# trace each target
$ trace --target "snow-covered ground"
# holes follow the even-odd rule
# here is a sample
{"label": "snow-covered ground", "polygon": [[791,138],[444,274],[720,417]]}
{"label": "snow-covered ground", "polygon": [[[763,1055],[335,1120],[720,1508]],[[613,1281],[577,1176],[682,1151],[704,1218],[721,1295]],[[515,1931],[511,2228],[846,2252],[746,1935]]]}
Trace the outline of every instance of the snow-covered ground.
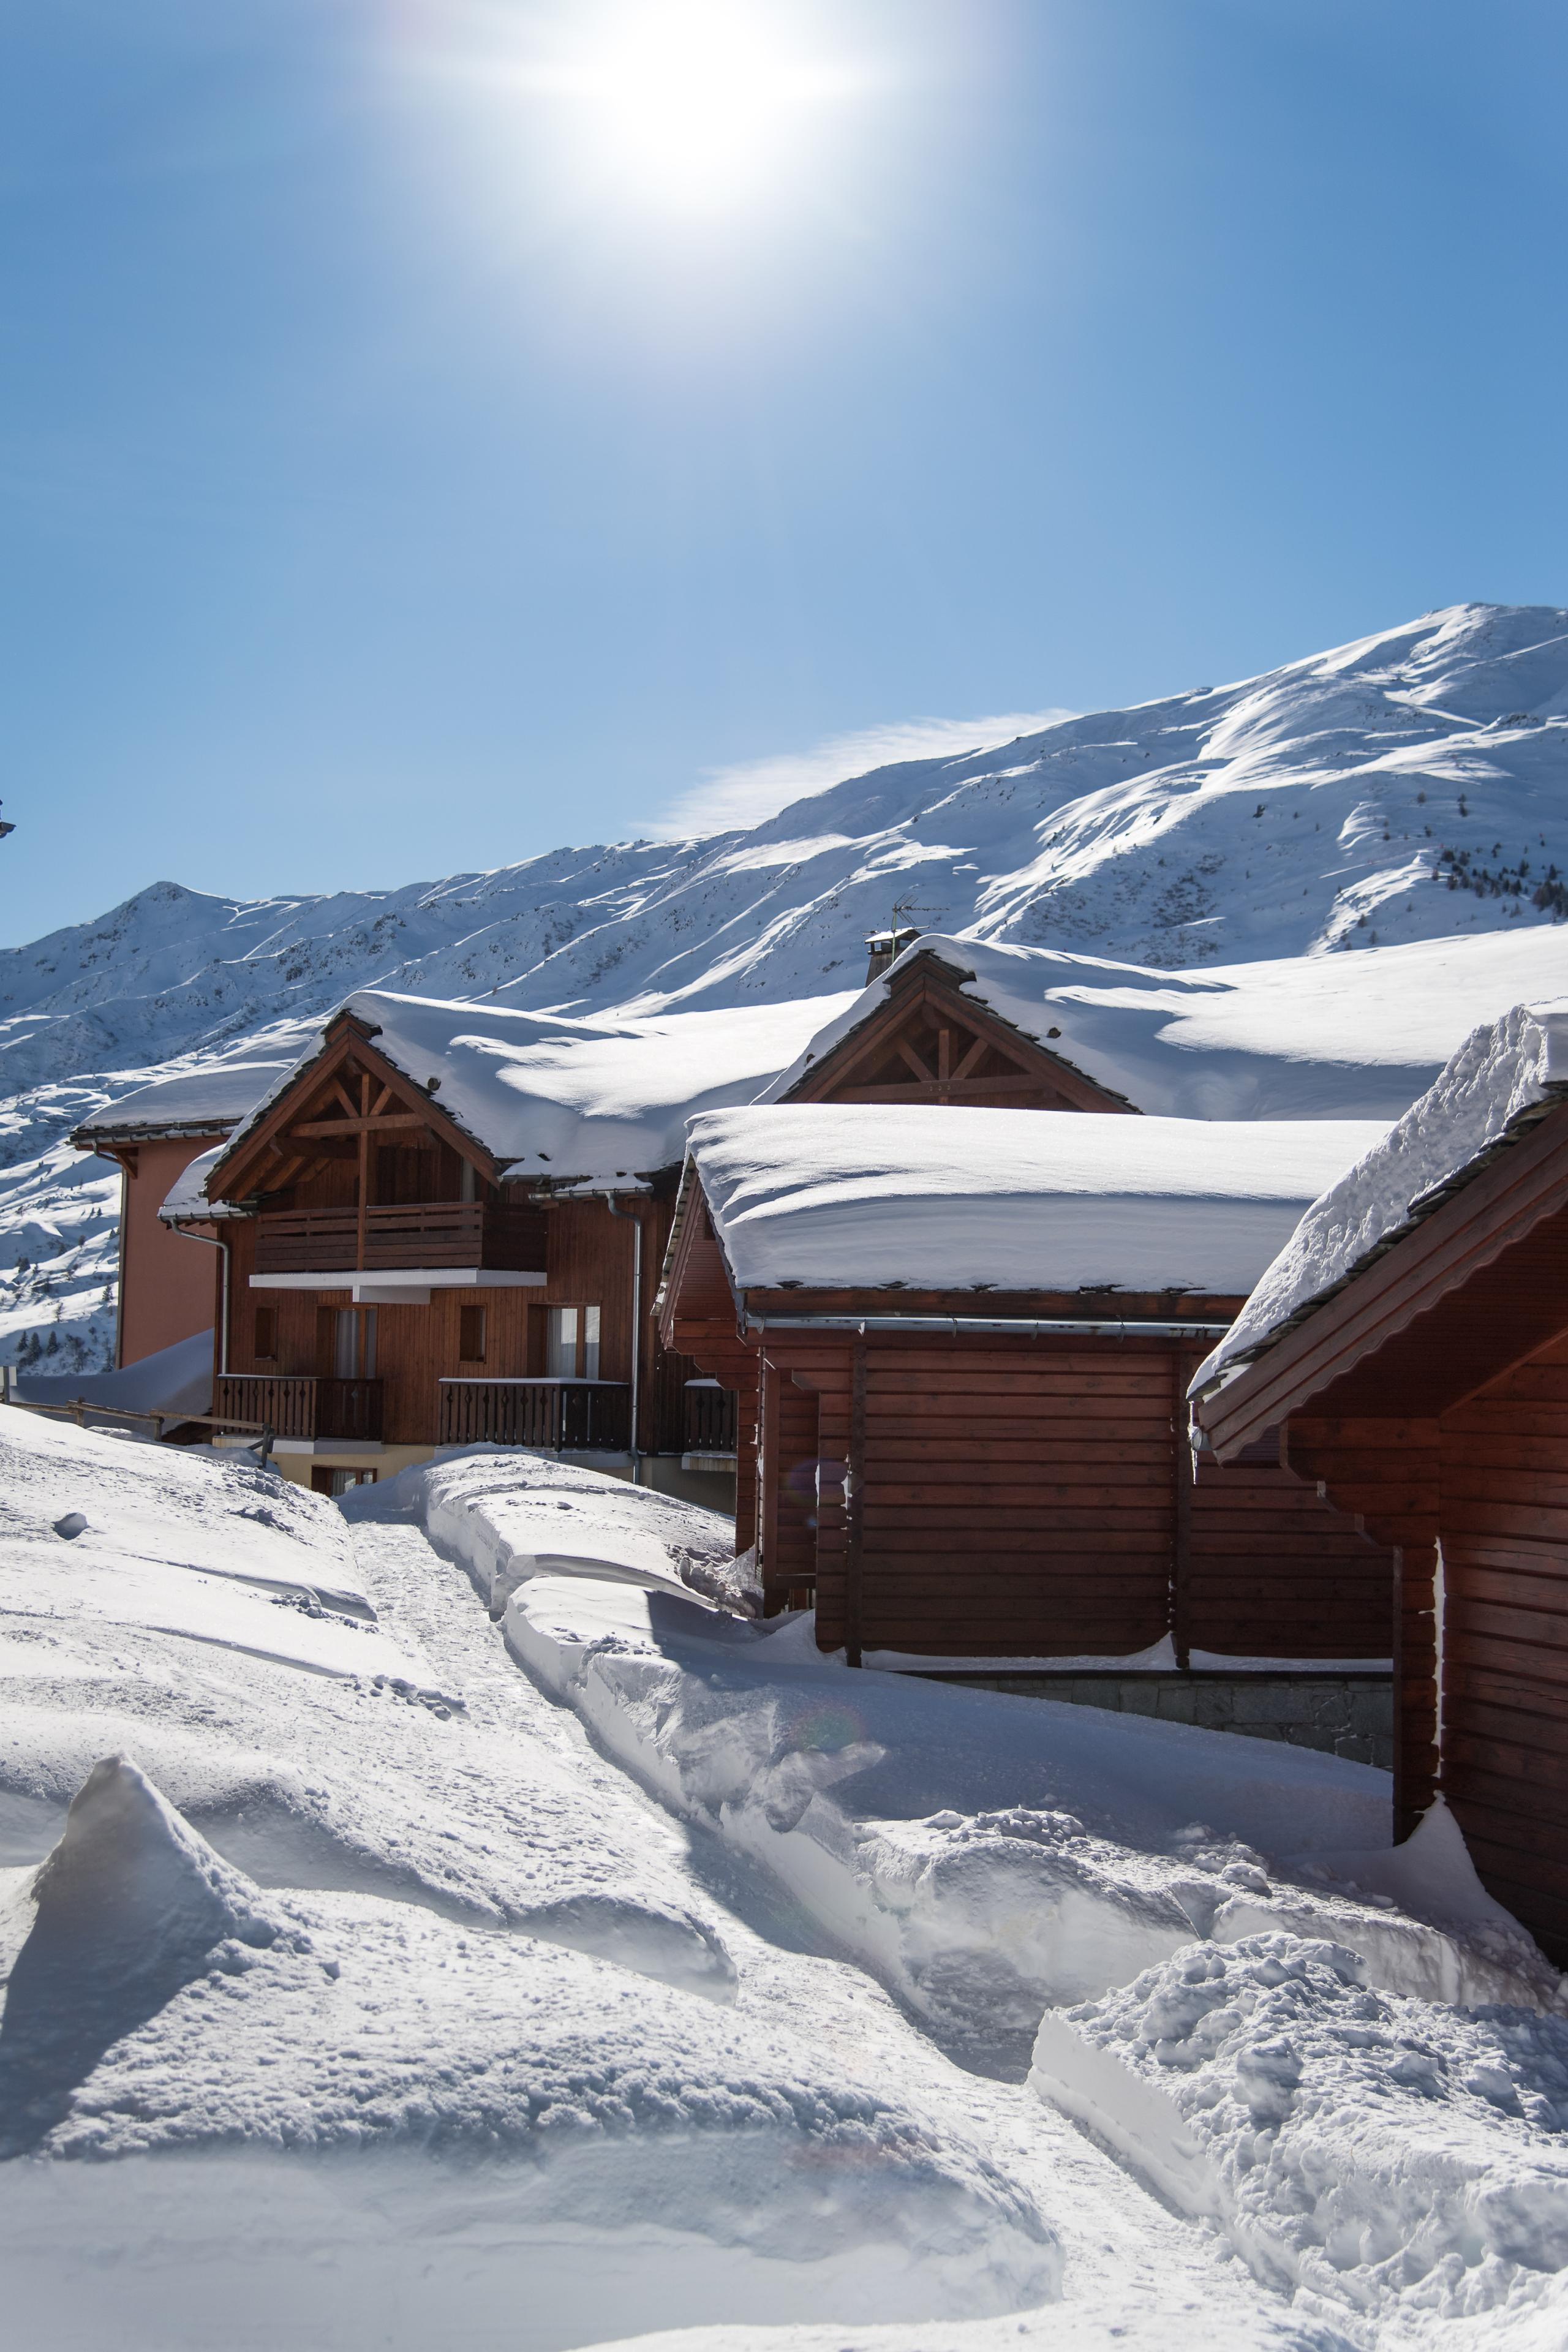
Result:
{"label": "snow-covered ground", "polygon": [[[1550,1971],[1468,1889],[1450,1844],[1385,1895],[1387,1785],[1366,1769],[1193,1731],[848,1671],[814,1654],[802,1619],[768,1631],[724,1610],[726,1549],[709,1514],[553,1464],[486,1450],[331,1505],[247,1466],[2,1413],[0,1431],[0,1938],[10,1977],[0,2035],[0,2244],[13,2340],[81,2352],[176,2352],[204,2347],[564,2347],[668,2332],[680,2346],[989,2350],[1006,2343],[1340,2352],[1346,2345],[1551,2343],[1568,2046]],[[1184,2200],[1111,2116],[1084,2135],[1028,2053],[1046,2000],[1089,1998],[1060,2030],[1138,2092],[1161,2050],[1147,2022],[1174,1982],[1200,2091],[1156,2133],[1201,2145],[1207,2198]],[[1370,2117],[1315,2238],[1300,2200],[1333,2097],[1358,2095]],[[1508,1983],[1515,2006],[1477,2018],[1417,1996],[1446,1988]],[[1235,2085],[1264,2084],[1286,2122],[1239,2124]],[[1443,2076],[1415,2117],[1423,2172],[1398,2173],[1406,2102]],[[1424,2180],[1449,2214],[1482,2197],[1482,2233],[1418,2211]],[[1300,1997],[1283,2003],[1258,1957],[1268,1935]],[[1346,2249],[1364,2207],[1377,2249]],[[1508,2188],[1486,2203],[1479,2165]]]}

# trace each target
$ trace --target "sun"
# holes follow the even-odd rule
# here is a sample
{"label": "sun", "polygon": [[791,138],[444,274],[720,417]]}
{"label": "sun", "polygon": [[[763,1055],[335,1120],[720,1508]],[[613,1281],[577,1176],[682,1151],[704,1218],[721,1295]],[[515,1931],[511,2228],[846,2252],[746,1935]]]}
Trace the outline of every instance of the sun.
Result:
{"label": "sun", "polygon": [[812,111],[847,90],[852,79],[844,68],[801,54],[784,38],[776,20],[744,0],[644,0],[601,21],[597,34],[571,53],[550,78],[557,90],[580,101],[584,132],[599,150],[601,162],[647,192],[680,205],[730,199],[775,173]]}

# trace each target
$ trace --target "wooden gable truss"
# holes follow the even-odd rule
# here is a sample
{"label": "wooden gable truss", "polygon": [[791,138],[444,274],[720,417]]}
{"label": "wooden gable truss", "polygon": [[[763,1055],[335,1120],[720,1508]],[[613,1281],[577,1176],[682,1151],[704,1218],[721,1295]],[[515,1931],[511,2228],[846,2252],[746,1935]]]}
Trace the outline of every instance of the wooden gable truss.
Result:
{"label": "wooden gable truss", "polygon": [[962,983],[975,977],[928,950],[911,959],[891,984],[887,998],[803,1074],[783,1099],[797,1102],[921,1103],[1135,1114],[1137,1106],[1099,1084],[1024,1032],[980,998],[963,993]]}
{"label": "wooden gable truss", "polygon": [[431,1091],[421,1087],[378,1052],[372,1042],[376,1032],[348,1013],[330,1024],[321,1051],[272,1104],[264,1118],[239,1138],[208,1181],[208,1197],[239,1203],[308,1183],[335,1160],[354,1159],[361,1208],[370,1202],[370,1153],[375,1141],[408,1141],[421,1135],[453,1150],[486,1185],[499,1185],[501,1171],[496,1158],[437,1105]]}

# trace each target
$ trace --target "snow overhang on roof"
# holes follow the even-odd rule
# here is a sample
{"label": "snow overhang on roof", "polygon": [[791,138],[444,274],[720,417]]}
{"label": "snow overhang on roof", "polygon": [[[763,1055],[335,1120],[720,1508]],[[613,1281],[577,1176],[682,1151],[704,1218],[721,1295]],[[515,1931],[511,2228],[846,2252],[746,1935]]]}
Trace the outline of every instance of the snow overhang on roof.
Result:
{"label": "snow overhang on roof", "polygon": [[[637,1190],[650,1173],[680,1163],[686,1118],[694,1109],[748,1099],[796,1052],[840,996],[720,1011],[584,1019],[362,990],[339,1008],[370,1031],[374,1051],[432,1096],[438,1108],[500,1165],[503,1181],[558,1189]],[[321,1052],[321,1036],[256,1108],[234,1139],[236,1145]]]}
{"label": "snow overhang on roof", "polygon": [[103,1144],[126,1144],[160,1139],[225,1133],[247,1116],[290,1066],[274,1061],[223,1065],[160,1081],[130,1094],[78,1127],[70,1139],[77,1149],[92,1150]]}
{"label": "snow overhang on roof", "polygon": [[1316,1194],[1373,1146],[1382,1127],[1361,1121],[1218,1122],[930,1106],[776,1105],[705,1113],[689,1122],[689,1150],[737,1292],[778,1287],[1145,1291],[1245,1295]]}
{"label": "snow overhang on roof", "polygon": [[1540,1006],[1521,1006],[1472,1032],[1429,1087],[1392,1128],[1312,1204],[1263,1275],[1230,1332],[1200,1367],[1190,1391],[1195,1396],[1230,1378],[1342,1286],[1538,1120],[1553,1102],[1568,1094],[1568,999]]}
{"label": "snow overhang on roof", "polygon": [[159,1220],[168,1223],[227,1219],[247,1214],[245,1208],[221,1201],[208,1202],[205,1190],[207,1179],[230,1147],[225,1140],[192,1160],[182,1172],[158,1210]]}

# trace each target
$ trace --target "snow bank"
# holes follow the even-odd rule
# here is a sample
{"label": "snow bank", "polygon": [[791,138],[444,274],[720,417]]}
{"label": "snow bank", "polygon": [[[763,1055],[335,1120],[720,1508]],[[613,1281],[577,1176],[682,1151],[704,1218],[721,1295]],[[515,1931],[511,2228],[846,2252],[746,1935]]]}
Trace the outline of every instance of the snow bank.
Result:
{"label": "snow bank", "polygon": [[16,1381],[16,1391],[25,1401],[53,1404],[72,1403],[79,1398],[125,1412],[181,1412],[203,1415],[211,1410],[214,1376],[214,1333],[210,1330],[195,1335],[121,1369],[49,1378],[28,1375]]}
{"label": "snow bank", "polygon": [[1382,1129],[1362,1122],[1220,1123],[943,1107],[792,1105],[705,1113],[690,1121],[689,1147],[737,1290],[794,1283],[823,1286],[900,1284],[964,1287],[1071,1291],[1086,1286],[1244,1294],[1312,1199],[1377,1140]]}
{"label": "snow bank", "polygon": [[734,1579],[732,1525],[728,1517],[553,1456],[487,1445],[439,1454],[431,1464],[415,1465],[394,1481],[358,1490],[346,1500],[345,1515],[357,1521],[405,1516],[419,1519],[433,1541],[463,1562],[495,1618],[518,1585],[533,1576],[583,1576],[651,1587],[685,1597],[726,1595]]}
{"label": "snow bank", "polygon": [[1515,1134],[1547,1105],[1568,1091],[1568,1003],[1552,1006],[1517,1006],[1500,1020],[1474,1030],[1430,1087],[1387,1134],[1316,1201],[1261,1278],[1238,1319],[1194,1375],[1194,1393],[1237,1369],[1300,1314],[1339,1286],[1370,1256],[1405,1228],[1421,1207]]}
{"label": "snow bank", "polygon": [[1193,1947],[1100,2000],[1043,2018],[1031,2077],[1039,2095],[1086,2122],[1187,2211],[1214,2216],[1261,2276],[1290,2284],[1325,2316],[1453,2318],[1531,2309],[1568,2262],[1568,2020],[1506,2008],[1463,2011],[1371,1989],[1365,1961],[1334,1943],[1278,1933],[1250,1936],[1232,1947]]}
{"label": "snow bank", "polygon": [[509,1643],[546,1689],[579,1712],[600,1743],[685,1818],[700,1821],[765,1865],[832,1937],[953,2042],[993,2048],[1033,2032],[1042,2009],[1119,1984],[1198,1937],[1230,1942],[1268,1926],[1333,1937],[1360,1949],[1374,1981],[1431,1997],[1554,2001],[1559,1980],[1517,1923],[1419,1914],[1420,1872],[1409,1875],[1410,1909],[1377,1893],[1355,1894],[1323,1864],[1319,1885],[1300,1883],[1310,1856],[1280,1868],[1267,1859],[1310,1839],[1336,1853],[1352,1821],[1375,1822],[1386,1838],[1386,1776],[1329,1758],[1162,1722],[848,1670],[816,1654],[805,1618],[762,1628],[699,1611],[689,1600],[591,1580],[537,1578],[514,1591],[503,1619]]}

